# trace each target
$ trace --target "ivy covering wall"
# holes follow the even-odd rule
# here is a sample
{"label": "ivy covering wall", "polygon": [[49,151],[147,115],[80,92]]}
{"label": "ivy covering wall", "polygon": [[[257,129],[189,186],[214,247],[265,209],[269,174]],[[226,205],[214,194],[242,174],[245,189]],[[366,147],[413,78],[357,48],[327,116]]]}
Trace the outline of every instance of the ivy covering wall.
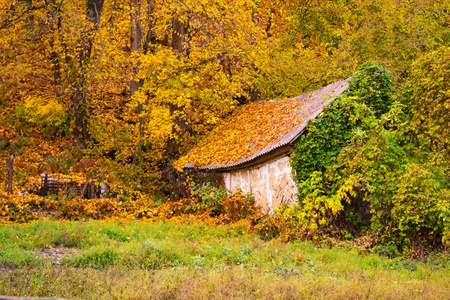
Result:
{"label": "ivy covering wall", "polygon": [[[402,87],[394,89],[389,72],[376,63],[365,63],[351,76],[348,90],[327,107],[319,117],[308,125],[306,134],[301,137],[291,158],[299,191],[297,204],[283,208],[284,219],[297,224],[295,232],[315,238],[332,235],[350,237],[367,230],[377,235],[380,244],[394,252],[447,244],[450,238],[448,159],[446,148],[446,137],[442,134],[448,127],[440,121],[445,115],[438,117],[432,107],[442,107],[448,99],[448,85],[440,78],[448,78],[450,71],[445,60],[446,49],[421,59],[412,68],[412,73],[421,78],[416,85],[414,76]],[[430,97],[430,87],[426,82],[438,80],[432,85],[434,93],[442,97]],[[428,74],[417,74],[428,69]]]}

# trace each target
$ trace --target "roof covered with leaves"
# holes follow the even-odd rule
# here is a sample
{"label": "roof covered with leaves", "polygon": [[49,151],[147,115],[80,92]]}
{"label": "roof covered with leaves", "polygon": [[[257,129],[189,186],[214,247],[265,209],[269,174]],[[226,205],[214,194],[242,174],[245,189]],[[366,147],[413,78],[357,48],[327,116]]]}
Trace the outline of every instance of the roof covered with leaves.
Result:
{"label": "roof covered with leaves", "polygon": [[331,103],[337,95],[341,94],[349,86],[345,80],[341,80],[318,90],[292,98],[281,100],[274,100],[248,104],[243,106],[219,125],[200,143],[175,163],[178,168],[223,169],[237,167],[252,161],[281,147],[292,143],[299,137],[306,127],[308,120],[313,119],[321,113],[325,105]]}

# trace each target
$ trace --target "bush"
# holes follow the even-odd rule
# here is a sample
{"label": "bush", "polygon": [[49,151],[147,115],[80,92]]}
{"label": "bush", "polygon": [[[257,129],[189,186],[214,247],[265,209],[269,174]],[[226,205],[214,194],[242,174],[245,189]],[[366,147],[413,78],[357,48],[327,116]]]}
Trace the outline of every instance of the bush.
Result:
{"label": "bush", "polygon": [[25,100],[24,104],[17,106],[15,112],[16,116],[30,123],[35,124],[43,128],[50,128],[51,133],[58,130],[67,133],[69,130],[69,118],[63,105],[54,99],[44,100],[38,97],[34,97],[30,96]]}
{"label": "bush", "polygon": [[[392,253],[403,252],[414,256],[414,251],[428,251],[450,242],[450,194],[448,178],[449,169],[447,152],[431,152],[442,149],[429,142],[434,134],[434,141],[446,145],[446,128],[435,126],[433,132],[426,130],[427,126],[436,125],[437,119],[428,121],[423,114],[429,111],[416,97],[402,103],[416,103],[409,108],[391,99],[392,87],[388,72],[373,64],[365,64],[352,76],[349,89],[324,110],[323,114],[308,126],[308,133],[301,138],[291,158],[299,190],[297,204],[283,209],[284,227],[291,228],[297,223],[294,235],[312,238],[319,238],[327,235],[354,236],[363,220],[359,209],[370,210],[371,222],[370,229],[378,238],[379,251]],[[403,92],[403,97],[431,96],[440,97],[437,102],[444,101],[446,92],[431,90],[426,85],[429,79],[419,79],[419,86],[410,83],[408,96]],[[434,65],[430,57],[420,60],[441,69],[430,71],[433,78],[447,69],[445,60],[439,60]],[[275,236],[274,228],[267,220],[263,230],[269,236]],[[439,81],[436,86],[446,91],[446,83]],[[424,121],[416,128],[415,119]],[[422,116],[414,115],[417,110],[422,110]],[[440,114],[446,118],[447,114],[442,110]],[[290,231],[280,228],[282,234]],[[415,112],[411,117],[407,112]]]}
{"label": "bush", "polygon": [[430,53],[419,59],[413,64],[401,98],[403,103],[410,109],[412,119],[410,126],[418,135],[423,136],[429,147],[436,151],[444,151],[446,154],[446,159],[450,160],[450,107],[449,103],[450,95],[450,47],[443,47]]}
{"label": "bush", "polygon": [[392,103],[393,103],[392,96],[394,92],[394,86],[389,71],[382,68],[377,62],[366,62],[359,67],[353,74],[350,80],[350,85],[346,92],[347,95],[353,97],[357,97],[357,101],[366,105],[375,113],[376,117],[379,117],[388,112]]}
{"label": "bush", "polygon": [[449,225],[446,217],[450,208],[448,183],[445,177],[449,167],[440,155],[421,151],[421,147],[405,142],[405,138],[399,131],[386,129],[380,124],[370,134],[371,138],[363,145],[353,145],[343,150],[338,160],[341,167],[337,174],[343,178],[356,178],[362,190],[363,200],[370,204],[372,213],[371,226],[372,230],[380,232],[380,243],[385,244],[394,244],[401,250],[412,246],[418,248],[430,245],[437,247],[445,243]]}
{"label": "bush", "polygon": [[192,182],[189,186],[191,190],[194,195],[199,197],[200,202],[188,208],[194,211],[199,210],[208,210],[212,216],[220,214],[223,210],[224,201],[231,192],[231,191],[225,189],[220,187],[213,187],[208,181],[204,184],[199,186]]}
{"label": "bush", "polygon": [[302,136],[296,146],[290,161],[296,173],[295,179],[298,184],[304,181],[315,171],[324,172],[326,168],[333,165],[341,149],[349,144],[351,140],[359,140],[363,143],[365,136],[365,132],[370,124],[376,121],[372,115],[379,116],[386,113],[392,103],[393,84],[389,72],[380,67],[377,63],[369,62],[359,67],[350,80],[347,91],[326,107],[320,116],[308,124],[307,133]]}
{"label": "bush", "polygon": [[[379,123],[375,117],[385,114],[392,103],[393,84],[388,71],[384,70],[376,63],[365,63],[351,77],[348,90],[325,108],[320,116],[308,124],[307,133],[300,138],[291,157],[291,163],[295,172],[295,179],[299,189],[298,198],[298,207],[289,207],[285,212],[298,223],[303,235],[316,238],[324,234],[343,234],[352,235],[347,230],[355,227],[359,221],[356,215],[355,206],[352,202],[358,194],[360,184],[357,176],[341,177],[338,170],[344,165],[346,161],[338,161],[339,155],[344,148],[352,144],[363,145],[368,139],[370,130]],[[344,226],[345,230],[341,230],[340,226]],[[361,201],[353,201],[360,204]]]}

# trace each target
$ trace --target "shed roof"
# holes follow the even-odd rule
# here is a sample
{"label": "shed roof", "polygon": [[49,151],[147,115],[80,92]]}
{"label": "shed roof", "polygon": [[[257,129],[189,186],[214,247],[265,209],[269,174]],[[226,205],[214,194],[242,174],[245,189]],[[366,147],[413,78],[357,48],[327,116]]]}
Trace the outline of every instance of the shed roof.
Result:
{"label": "shed roof", "polygon": [[201,142],[175,163],[176,167],[192,168],[196,167],[201,169],[212,170],[235,168],[253,161],[292,143],[299,137],[306,127],[308,120],[316,118],[322,111],[324,106],[332,102],[336,96],[344,92],[349,84],[344,80],[340,80],[315,91],[295,97],[281,100],[274,100],[248,104],[243,106],[219,125]]}

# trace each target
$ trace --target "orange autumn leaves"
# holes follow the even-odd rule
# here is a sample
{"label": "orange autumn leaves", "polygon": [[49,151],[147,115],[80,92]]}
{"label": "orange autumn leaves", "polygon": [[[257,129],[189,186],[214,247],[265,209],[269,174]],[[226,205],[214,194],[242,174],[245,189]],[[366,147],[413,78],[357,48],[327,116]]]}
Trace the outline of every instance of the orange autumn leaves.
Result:
{"label": "orange autumn leaves", "polygon": [[275,145],[283,139],[284,135],[303,122],[301,115],[301,109],[307,104],[304,102],[299,102],[298,97],[281,100],[253,103],[244,106],[234,114],[225,120],[222,124],[217,127],[195,148],[176,162],[176,166],[180,168],[184,167],[187,163],[192,162],[195,167],[215,166],[232,164],[244,158],[248,158],[260,151],[269,146]]}
{"label": "orange autumn leaves", "polygon": [[174,164],[176,168],[228,168],[243,164],[292,142],[298,137],[306,126],[308,120],[313,119],[319,115],[325,106],[333,101],[334,97],[344,92],[348,86],[348,81],[340,80],[315,91],[292,98],[247,104],[242,107],[218,126],[200,143]]}

